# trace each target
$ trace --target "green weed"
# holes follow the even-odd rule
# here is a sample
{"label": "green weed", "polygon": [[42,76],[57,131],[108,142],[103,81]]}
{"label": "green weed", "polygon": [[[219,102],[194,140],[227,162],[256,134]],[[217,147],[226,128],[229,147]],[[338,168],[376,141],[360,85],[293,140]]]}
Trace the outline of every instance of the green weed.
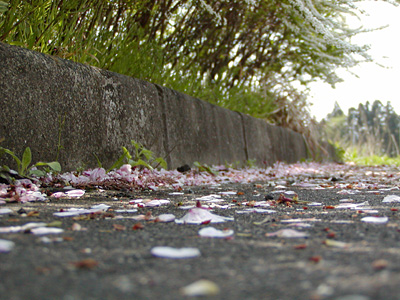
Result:
{"label": "green weed", "polygon": [[[129,164],[133,167],[137,166],[139,167],[146,168],[151,170],[159,167],[167,169],[167,164],[165,160],[161,157],[155,157],[155,155],[152,151],[145,148],[142,144],[132,140],[131,143],[134,149],[133,155],[126,147],[122,147],[123,152],[117,160],[107,171],[108,172],[114,169],[118,169],[125,164]],[[95,154],[99,167],[103,166],[100,161]]]}
{"label": "green weed", "polygon": [[[52,162],[38,162],[35,164],[31,165],[32,160],[32,156],[31,151],[29,147],[25,148],[24,152],[21,159],[18,158],[16,154],[12,151],[6,148],[0,147],[0,158],[5,154],[9,155],[13,158],[17,165],[17,171],[20,176],[29,176],[34,175],[40,177],[45,175],[50,172],[57,172],[57,173],[61,172],[61,167],[60,163],[56,161]],[[10,171],[10,167],[6,166],[2,166],[0,170]],[[38,167],[42,167],[44,169],[38,169]]]}

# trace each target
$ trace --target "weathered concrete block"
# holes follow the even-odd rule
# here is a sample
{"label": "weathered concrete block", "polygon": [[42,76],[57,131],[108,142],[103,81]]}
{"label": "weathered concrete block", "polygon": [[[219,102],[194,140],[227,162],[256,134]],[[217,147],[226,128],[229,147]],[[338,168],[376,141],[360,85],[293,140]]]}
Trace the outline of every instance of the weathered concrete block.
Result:
{"label": "weathered concrete block", "polygon": [[169,154],[167,162],[172,169],[185,164],[191,164],[195,161],[213,164],[218,163],[219,159],[218,145],[218,139],[217,126],[214,117],[212,113],[210,104],[200,100],[164,87],[158,86],[159,94],[162,99],[164,106],[163,113],[165,120],[165,126],[166,130],[165,134],[167,143],[165,148]]}
{"label": "weathered concrete block", "polygon": [[211,106],[217,127],[217,131],[218,143],[215,145],[219,152],[219,164],[231,163],[236,162],[245,162],[247,159],[242,119],[238,113],[216,106]]}
{"label": "weathered concrete block", "polygon": [[164,154],[163,141],[164,132],[161,117],[161,108],[157,90],[152,84],[129,77],[20,48],[0,43],[0,98],[1,104],[0,121],[0,134],[5,140],[1,145],[12,150],[20,155],[26,146],[31,147],[33,160],[55,161],[58,146],[62,147],[58,159],[66,170],[74,169],[83,165],[96,167],[96,160],[93,154],[97,155],[105,166],[110,166],[122,152],[120,146],[128,146],[132,139],[141,142],[156,153]]}

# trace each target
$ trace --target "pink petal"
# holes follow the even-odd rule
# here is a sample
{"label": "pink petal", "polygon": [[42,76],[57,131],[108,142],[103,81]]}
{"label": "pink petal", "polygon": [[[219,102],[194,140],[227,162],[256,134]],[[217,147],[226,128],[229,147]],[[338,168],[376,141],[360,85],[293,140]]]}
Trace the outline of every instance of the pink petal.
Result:
{"label": "pink petal", "polygon": [[77,198],[82,196],[86,193],[85,192],[84,190],[80,190],[76,189],[77,190],[71,190],[66,192],[66,194],[70,197],[71,197]]}

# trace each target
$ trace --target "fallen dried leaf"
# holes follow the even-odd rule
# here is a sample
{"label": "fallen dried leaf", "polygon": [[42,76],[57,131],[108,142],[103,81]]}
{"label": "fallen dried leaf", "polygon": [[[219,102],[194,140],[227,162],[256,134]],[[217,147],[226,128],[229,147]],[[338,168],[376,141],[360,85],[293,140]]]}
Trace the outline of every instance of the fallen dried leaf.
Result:
{"label": "fallen dried leaf", "polygon": [[383,259],[379,259],[372,262],[372,267],[376,270],[382,270],[386,268],[389,264],[389,262],[387,260]]}
{"label": "fallen dried leaf", "polygon": [[70,263],[73,265],[77,268],[80,269],[92,269],[98,265],[99,264],[96,260],[89,258],[79,261]]}
{"label": "fallen dried leaf", "polygon": [[137,223],[132,226],[132,230],[134,230],[143,229],[144,227],[145,226],[141,223],[139,222]]}
{"label": "fallen dried leaf", "polygon": [[126,226],[119,224],[113,224],[113,227],[115,231],[122,231],[126,230]]}
{"label": "fallen dried leaf", "polygon": [[315,263],[319,263],[322,259],[322,257],[320,256],[313,256],[309,258],[309,260]]}
{"label": "fallen dried leaf", "polygon": [[306,249],[307,247],[307,245],[305,244],[298,244],[300,245],[296,245],[295,244],[294,249],[299,250]]}

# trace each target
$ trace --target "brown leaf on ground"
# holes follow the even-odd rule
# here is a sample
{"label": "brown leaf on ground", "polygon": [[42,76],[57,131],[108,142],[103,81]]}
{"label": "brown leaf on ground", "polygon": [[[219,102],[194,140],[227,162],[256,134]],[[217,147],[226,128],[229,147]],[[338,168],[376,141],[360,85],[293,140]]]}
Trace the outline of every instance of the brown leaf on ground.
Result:
{"label": "brown leaf on ground", "polygon": [[76,267],[76,268],[81,269],[92,269],[98,265],[99,264],[96,260],[89,258],[74,262],[70,263]]}

